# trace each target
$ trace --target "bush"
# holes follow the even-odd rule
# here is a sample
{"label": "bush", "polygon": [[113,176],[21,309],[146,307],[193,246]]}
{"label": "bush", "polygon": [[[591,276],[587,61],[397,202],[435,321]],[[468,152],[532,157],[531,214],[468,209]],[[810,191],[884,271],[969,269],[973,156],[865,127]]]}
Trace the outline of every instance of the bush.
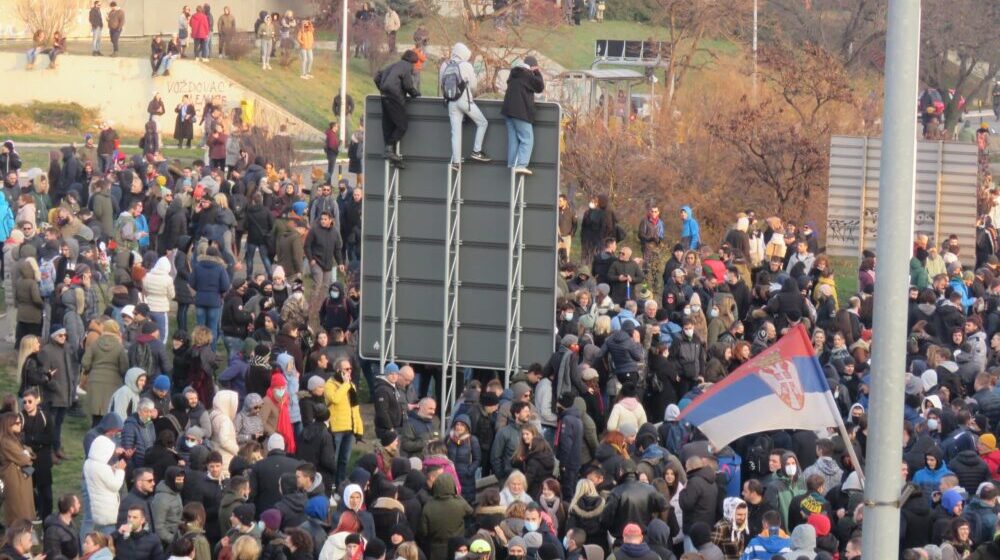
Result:
{"label": "bush", "polygon": [[225,49],[227,56],[234,60],[241,60],[251,54],[255,47],[254,43],[248,34],[238,33],[229,39]]}
{"label": "bush", "polygon": [[84,107],[76,103],[51,103],[35,102],[30,104],[20,105],[0,105],[0,130],[21,133],[30,133],[42,129],[77,132],[82,130],[96,123],[98,119],[96,111]]}

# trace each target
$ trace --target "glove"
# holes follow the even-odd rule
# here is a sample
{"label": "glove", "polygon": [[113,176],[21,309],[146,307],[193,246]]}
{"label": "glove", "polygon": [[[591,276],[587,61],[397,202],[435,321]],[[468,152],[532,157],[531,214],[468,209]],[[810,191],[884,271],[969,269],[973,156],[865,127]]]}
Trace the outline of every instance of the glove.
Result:
{"label": "glove", "polygon": [[363,436],[358,434],[354,434],[356,444],[357,443],[363,443],[364,441]]}

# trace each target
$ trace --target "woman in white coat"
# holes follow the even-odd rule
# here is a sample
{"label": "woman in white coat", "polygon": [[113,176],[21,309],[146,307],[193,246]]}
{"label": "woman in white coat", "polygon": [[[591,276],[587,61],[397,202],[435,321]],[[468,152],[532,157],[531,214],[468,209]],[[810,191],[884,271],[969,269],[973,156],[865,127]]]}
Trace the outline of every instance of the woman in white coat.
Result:
{"label": "woman in white coat", "polygon": [[161,342],[167,345],[169,330],[169,323],[170,303],[175,297],[175,293],[173,272],[170,260],[166,257],[160,257],[152,268],[145,276],[142,281],[142,289],[146,302],[150,308],[152,320],[157,324]]}
{"label": "woman in white coat", "polygon": [[223,472],[228,473],[230,461],[239,451],[234,421],[238,410],[238,395],[235,391],[227,390],[221,390],[215,394],[213,401],[213,407],[210,413],[210,418],[212,426],[212,434],[211,438],[212,448],[221,454],[223,462]]}
{"label": "woman in white coat", "polygon": [[120,492],[125,480],[126,462],[122,459],[113,465],[109,463],[115,453],[115,443],[107,437],[102,435],[97,437],[91,445],[88,457],[83,466],[83,472],[95,530],[110,535],[116,528],[117,517],[120,505]]}

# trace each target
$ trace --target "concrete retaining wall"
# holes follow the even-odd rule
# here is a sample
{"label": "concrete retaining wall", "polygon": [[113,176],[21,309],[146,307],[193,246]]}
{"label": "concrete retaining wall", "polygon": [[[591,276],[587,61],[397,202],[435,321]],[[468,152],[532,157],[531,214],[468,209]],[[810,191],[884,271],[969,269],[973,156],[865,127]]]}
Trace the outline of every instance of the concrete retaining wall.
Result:
{"label": "concrete retaining wall", "polygon": [[206,99],[219,94],[228,113],[244,99],[253,100],[255,108],[255,124],[265,125],[276,131],[280,124],[286,124],[291,135],[301,139],[323,140],[322,133],[285,110],[259,96],[207,65],[187,60],[178,60],[172,65],[171,76],[152,78],[148,61],[144,59],[64,55],[59,58],[59,68],[52,70],[44,69],[48,62],[40,60],[35,70],[25,70],[26,55],[18,53],[0,53],[0,73],[10,87],[4,88],[3,103],[12,104],[29,103],[33,101],[54,102],[75,102],[99,111],[102,118],[112,120],[118,130],[141,130],[147,116],[146,109],[154,91],[161,92],[167,112],[159,123],[166,138],[173,132],[173,109],[185,94],[190,95],[200,114]]}

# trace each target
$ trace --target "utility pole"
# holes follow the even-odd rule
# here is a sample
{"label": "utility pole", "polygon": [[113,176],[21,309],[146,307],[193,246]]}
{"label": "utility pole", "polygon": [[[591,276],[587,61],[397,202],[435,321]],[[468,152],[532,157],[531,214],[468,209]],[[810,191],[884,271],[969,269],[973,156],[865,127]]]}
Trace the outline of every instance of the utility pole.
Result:
{"label": "utility pole", "polygon": [[348,52],[349,48],[348,33],[348,21],[349,13],[348,0],[342,0],[341,59],[340,94],[340,112],[339,119],[340,145],[344,147],[346,143],[347,119],[347,87],[348,65]]}
{"label": "utility pole", "polygon": [[877,254],[880,260],[875,292],[878,301],[874,314],[874,346],[871,368],[876,373],[870,395],[864,517],[866,529],[863,533],[863,559],[898,559],[902,478],[902,449],[904,381],[907,327],[906,316],[909,280],[908,264],[912,249],[917,130],[917,101],[919,68],[921,2],[917,0],[888,0],[885,74],[884,131],[882,136],[878,228]]}
{"label": "utility pole", "polygon": [[753,25],[752,48],[753,65],[752,76],[752,96],[755,102],[757,95],[757,81],[758,59],[758,0],[753,0]]}

